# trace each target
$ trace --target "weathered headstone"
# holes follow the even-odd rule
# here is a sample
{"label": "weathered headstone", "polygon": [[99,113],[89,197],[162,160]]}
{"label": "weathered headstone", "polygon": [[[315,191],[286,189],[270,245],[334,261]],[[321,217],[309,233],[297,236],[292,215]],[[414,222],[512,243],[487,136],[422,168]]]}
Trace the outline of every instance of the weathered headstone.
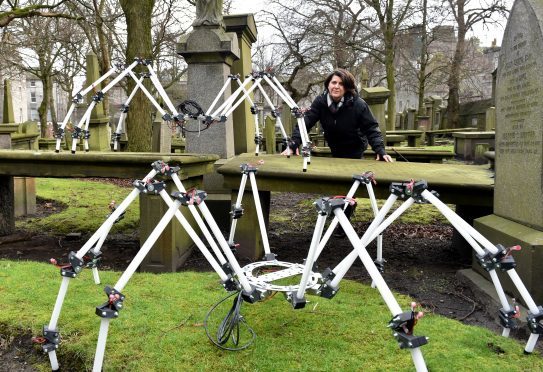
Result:
{"label": "weathered headstone", "polygon": [[3,106],[2,123],[11,124],[15,123],[15,117],[13,107],[12,94],[11,89],[11,85],[10,81],[6,79],[4,82]]}
{"label": "weathered headstone", "polygon": [[[384,138],[386,135],[387,127],[385,103],[390,95],[390,91],[386,88],[382,87],[370,87],[366,88],[361,88],[361,96],[367,104],[368,104],[373,115],[378,122],[381,131]],[[394,130],[394,128],[390,128],[389,130]]]}
{"label": "weathered headstone", "polygon": [[[493,242],[507,245],[520,244],[523,250],[515,254],[518,265],[517,270],[537,302],[543,301],[543,288],[541,284],[543,277],[543,111],[543,77],[541,73],[543,66],[541,55],[543,51],[543,2],[532,0],[517,0],[514,4],[508,20],[499,57],[496,91],[496,137],[494,214],[477,220],[476,227]],[[506,288],[511,290],[511,285],[506,283]]]}
{"label": "weathered headstone", "polygon": [[407,119],[407,130],[413,130],[415,129],[416,109],[410,108],[409,110],[408,108]]}
{"label": "weathered headstone", "polygon": [[[89,142],[89,147],[91,151],[110,151],[110,140],[111,136],[108,124],[110,119],[105,114],[103,103],[99,101],[92,111],[89,126],[90,135]],[[86,57],[86,62],[87,66],[86,73],[86,86],[90,85],[100,78],[98,62],[97,56],[93,53],[89,53]],[[89,104],[92,100],[92,96],[101,89],[101,83],[87,94],[87,101]]]}
{"label": "weathered headstone", "polygon": [[496,108],[494,107],[490,107],[486,110],[485,117],[485,131],[494,131],[496,127]]}

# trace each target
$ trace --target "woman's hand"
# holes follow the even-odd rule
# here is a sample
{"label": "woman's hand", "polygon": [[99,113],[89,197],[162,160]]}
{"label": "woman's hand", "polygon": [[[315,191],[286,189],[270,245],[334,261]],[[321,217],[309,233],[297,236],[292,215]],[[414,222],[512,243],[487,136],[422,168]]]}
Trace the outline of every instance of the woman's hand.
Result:
{"label": "woman's hand", "polygon": [[381,155],[377,154],[375,160],[389,162],[393,162],[393,160],[389,155],[385,154],[386,155]]}

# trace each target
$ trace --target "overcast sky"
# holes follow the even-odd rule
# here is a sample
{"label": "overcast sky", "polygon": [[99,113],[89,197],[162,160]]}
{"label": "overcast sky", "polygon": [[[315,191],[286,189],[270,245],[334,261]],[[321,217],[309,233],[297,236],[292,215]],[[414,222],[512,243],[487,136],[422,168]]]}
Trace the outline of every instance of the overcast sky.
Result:
{"label": "overcast sky", "polygon": [[[487,29],[480,26],[468,34],[468,37],[477,36],[481,41],[481,46],[485,47],[490,46],[494,38],[497,40],[497,45],[501,45],[504,30],[507,22],[503,21],[501,25],[491,26]],[[264,8],[266,1],[264,0],[234,0],[232,13],[256,13]],[[514,1],[515,0],[505,0],[510,9]],[[259,34],[266,34],[266,30],[259,28]]]}

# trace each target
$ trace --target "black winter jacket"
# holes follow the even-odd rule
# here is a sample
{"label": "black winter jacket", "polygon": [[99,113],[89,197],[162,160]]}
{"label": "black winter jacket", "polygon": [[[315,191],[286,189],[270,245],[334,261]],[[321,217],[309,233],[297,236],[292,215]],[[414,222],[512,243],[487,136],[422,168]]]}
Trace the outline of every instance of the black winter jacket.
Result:
{"label": "black winter jacket", "polygon": [[[305,113],[304,120],[308,131],[319,121],[324,132],[324,136],[331,150],[333,157],[344,158],[361,158],[368,142],[376,154],[382,155],[386,154],[382,135],[377,122],[373,116],[366,102],[361,99],[358,95],[354,96],[347,94],[344,97],[344,104],[333,114],[327,103],[327,94],[325,93],[320,95],[312,102],[310,110]],[[291,150],[297,148],[301,145],[301,139],[298,126],[293,129]]]}

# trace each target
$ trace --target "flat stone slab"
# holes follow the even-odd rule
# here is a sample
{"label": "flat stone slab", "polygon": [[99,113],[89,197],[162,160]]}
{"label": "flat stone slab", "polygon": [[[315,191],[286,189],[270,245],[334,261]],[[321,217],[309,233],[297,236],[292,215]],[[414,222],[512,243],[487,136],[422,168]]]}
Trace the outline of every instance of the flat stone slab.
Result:
{"label": "flat stone slab", "polygon": [[173,166],[180,166],[179,178],[184,179],[200,176],[213,170],[213,163],[220,158],[216,155],[210,154],[132,153],[128,152],[117,153],[111,152],[79,152],[75,154],[39,151],[13,150],[0,150],[0,176],[60,177],[65,178],[110,177],[140,179],[146,175],[151,169],[150,165],[157,160],[161,160]]}
{"label": "flat stone slab", "polygon": [[476,132],[456,132],[452,133],[453,137],[460,138],[470,138],[483,139],[487,139],[489,138],[494,139],[495,137],[495,133],[494,131],[488,132],[484,132],[478,131]]}
{"label": "flat stone slab", "polygon": [[[492,172],[486,166],[397,162],[388,163],[371,160],[343,159],[320,157],[312,157],[307,172],[302,172],[302,158],[298,156],[289,158],[279,155],[265,155],[243,154],[227,160],[225,164],[218,168],[218,172],[224,176],[224,186],[233,190],[238,189],[241,177],[240,165],[244,163],[255,164],[261,159],[265,163],[257,165],[258,171],[256,177],[258,188],[263,191],[301,192],[320,194],[324,196],[337,195],[345,195],[353,183],[352,179],[353,175],[371,171],[375,173],[377,183],[374,187],[376,195],[381,198],[387,198],[389,194],[389,187],[391,182],[407,181],[411,179],[419,180],[423,179],[427,181],[430,189],[438,192],[442,201],[453,204],[480,206],[491,206],[493,201],[493,183]],[[360,187],[357,196],[362,197],[367,197],[366,187]]]}

